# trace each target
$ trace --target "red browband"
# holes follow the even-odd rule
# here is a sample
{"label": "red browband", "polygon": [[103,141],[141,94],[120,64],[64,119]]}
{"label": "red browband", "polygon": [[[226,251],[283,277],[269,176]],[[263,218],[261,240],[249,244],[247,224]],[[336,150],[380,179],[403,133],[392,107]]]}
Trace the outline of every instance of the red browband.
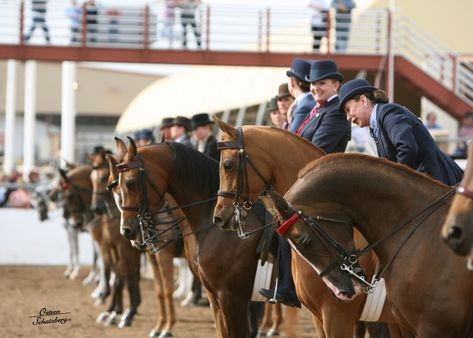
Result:
{"label": "red browband", "polygon": [[280,236],[284,236],[285,234],[289,229],[300,217],[299,213],[296,212],[287,220],[278,227],[276,231]]}

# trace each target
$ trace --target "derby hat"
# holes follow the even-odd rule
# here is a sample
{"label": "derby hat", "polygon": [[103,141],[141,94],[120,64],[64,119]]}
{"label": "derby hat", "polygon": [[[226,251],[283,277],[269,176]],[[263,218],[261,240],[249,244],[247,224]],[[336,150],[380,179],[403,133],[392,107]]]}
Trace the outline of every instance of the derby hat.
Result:
{"label": "derby hat", "polygon": [[309,75],[311,66],[310,62],[300,58],[295,58],[292,62],[291,69],[285,72],[288,77],[294,77],[299,80],[305,82],[307,82],[305,78]]}
{"label": "derby hat", "polygon": [[144,129],[135,133],[134,136],[135,141],[142,140],[152,140],[154,139],[153,132],[151,129]]}
{"label": "derby hat", "polygon": [[335,79],[342,83],[343,79],[343,76],[340,72],[339,74],[337,65],[334,61],[330,60],[320,60],[316,61],[312,61],[309,76],[305,76],[305,81],[312,83],[325,79]]}
{"label": "derby hat", "polygon": [[339,107],[339,111],[343,113],[345,112],[344,109],[345,104],[351,99],[360,94],[369,93],[377,89],[377,88],[372,86],[367,80],[363,79],[355,79],[349,81],[342,85],[339,93],[340,100]]}
{"label": "derby hat", "polygon": [[288,84],[286,83],[282,83],[284,84],[279,85],[278,89],[278,93],[276,96],[277,99],[280,99],[291,96],[291,94],[289,91]]}
{"label": "derby hat", "polygon": [[189,131],[191,126],[191,122],[189,118],[181,116],[178,116],[172,120],[172,126],[176,125],[184,127],[187,130],[185,131]]}
{"label": "derby hat", "polygon": [[170,128],[173,124],[173,118],[163,118],[161,122],[160,130],[161,128],[161,130],[165,128]]}
{"label": "derby hat", "polygon": [[213,121],[210,120],[209,115],[210,114],[204,113],[200,113],[192,116],[191,121],[191,129],[193,130],[200,126],[204,126],[206,125],[213,124]]}
{"label": "derby hat", "polygon": [[277,97],[272,97],[268,103],[267,112],[273,113],[271,112],[278,110],[277,101]]}

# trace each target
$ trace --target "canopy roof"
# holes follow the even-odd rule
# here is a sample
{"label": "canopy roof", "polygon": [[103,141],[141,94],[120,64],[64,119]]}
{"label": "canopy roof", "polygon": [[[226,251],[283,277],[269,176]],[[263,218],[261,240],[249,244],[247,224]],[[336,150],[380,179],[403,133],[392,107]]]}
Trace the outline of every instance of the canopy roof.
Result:
{"label": "canopy roof", "polygon": [[210,114],[236,108],[258,104],[267,101],[273,96],[277,94],[278,86],[288,79],[285,72],[288,68],[261,67],[197,66],[192,66],[185,70],[157,81],[146,88],[130,103],[120,118],[116,128],[117,133],[129,132],[135,130],[159,125],[163,117],[174,117],[179,115],[190,117],[195,114],[205,112]]}

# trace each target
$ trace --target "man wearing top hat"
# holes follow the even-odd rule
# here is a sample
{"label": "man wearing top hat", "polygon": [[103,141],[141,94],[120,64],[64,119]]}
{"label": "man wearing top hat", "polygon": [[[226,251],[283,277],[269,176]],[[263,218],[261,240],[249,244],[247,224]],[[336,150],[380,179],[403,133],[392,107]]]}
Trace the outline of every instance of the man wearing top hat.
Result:
{"label": "man wearing top hat", "polygon": [[170,129],[173,124],[173,118],[167,117],[169,118],[164,118],[162,119],[160,127],[161,141],[172,141]]}
{"label": "man wearing top hat", "polygon": [[309,75],[311,64],[307,61],[300,58],[295,58],[292,62],[291,69],[285,73],[289,77],[288,82],[288,90],[295,99],[292,105],[292,118],[289,122],[289,126],[288,130],[295,133],[300,125],[316,104],[314,99],[310,92],[310,85],[304,78]]}
{"label": "man wearing top hat", "polygon": [[170,127],[171,138],[173,141],[184,144],[188,146],[193,147],[189,133],[191,127],[190,123],[190,119],[182,116],[178,116],[173,119],[171,129]]}
{"label": "man wearing top hat", "polygon": [[296,133],[305,138],[315,145],[322,149],[327,153],[340,152],[344,152],[351,135],[351,125],[344,114],[338,110],[339,100],[338,93],[344,77],[338,72],[338,68],[335,62],[331,60],[320,60],[311,62],[310,74],[305,78],[310,84],[311,93],[314,99],[317,103],[310,113],[297,129]]}
{"label": "man wearing top hat", "polygon": [[212,126],[214,122],[210,120],[209,115],[210,114],[204,113],[193,115],[191,119],[191,124],[192,134],[197,143],[196,148],[199,152],[203,153],[219,162],[220,155],[217,149],[217,141],[213,134]]}
{"label": "man wearing top hat", "polygon": [[289,109],[293,103],[294,102],[294,98],[289,91],[288,84],[284,83],[279,85],[278,90],[278,94],[276,95],[277,103],[278,108],[280,113],[286,116],[286,123],[282,126],[283,130],[288,128],[287,116]]}

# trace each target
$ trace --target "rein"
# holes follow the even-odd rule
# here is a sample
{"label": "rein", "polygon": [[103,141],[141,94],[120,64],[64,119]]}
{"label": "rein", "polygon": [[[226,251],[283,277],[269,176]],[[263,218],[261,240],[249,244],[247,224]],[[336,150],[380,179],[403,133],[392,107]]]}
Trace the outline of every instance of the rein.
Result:
{"label": "rein", "polygon": [[[442,195],[415,214],[406,221],[397,226],[384,236],[373,243],[360,250],[355,249],[353,252],[349,252],[342,247],[339,243],[328,234],[316,220],[320,220],[334,223],[353,224],[349,221],[342,220],[320,216],[313,217],[304,214],[302,211],[290,206],[294,213],[291,217],[279,226],[277,230],[278,234],[282,236],[300,219],[309,226],[314,233],[327,248],[331,255],[335,258],[335,262],[328,265],[319,275],[322,277],[338,265],[341,270],[346,271],[360,282],[365,285],[364,292],[370,293],[385,273],[391,266],[408,240],[412,237],[417,230],[432,213],[442,206],[446,200],[453,196],[456,191],[454,188]],[[381,244],[412,222],[417,219],[418,220],[414,227],[400,245],[393,256],[389,261],[376,275],[372,283],[369,283],[364,276],[359,274],[362,270],[358,262],[358,258]],[[338,251],[338,256],[335,252],[333,251]]]}
{"label": "rein", "polygon": [[238,150],[238,166],[236,187],[236,191],[226,191],[218,190],[217,195],[226,198],[233,198],[234,214],[236,223],[238,224],[237,230],[238,236],[242,239],[247,239],[252,232],[245,232],[244,228],[246,224],[247,213],[253,209],[253,203],[249,198],[249,188],[248,169],[247,164],[249,164],[253,170],[265,185],[265,189],[261,192],[260,196],[265,195],[268,191],[273,190],[272,184],[265,179],[250,158],[244,147],[244,137],[242,128],[240,126],[237,130],[237,141],[233,141],[217,142],[217,149],[221,151],[229,149]]}

